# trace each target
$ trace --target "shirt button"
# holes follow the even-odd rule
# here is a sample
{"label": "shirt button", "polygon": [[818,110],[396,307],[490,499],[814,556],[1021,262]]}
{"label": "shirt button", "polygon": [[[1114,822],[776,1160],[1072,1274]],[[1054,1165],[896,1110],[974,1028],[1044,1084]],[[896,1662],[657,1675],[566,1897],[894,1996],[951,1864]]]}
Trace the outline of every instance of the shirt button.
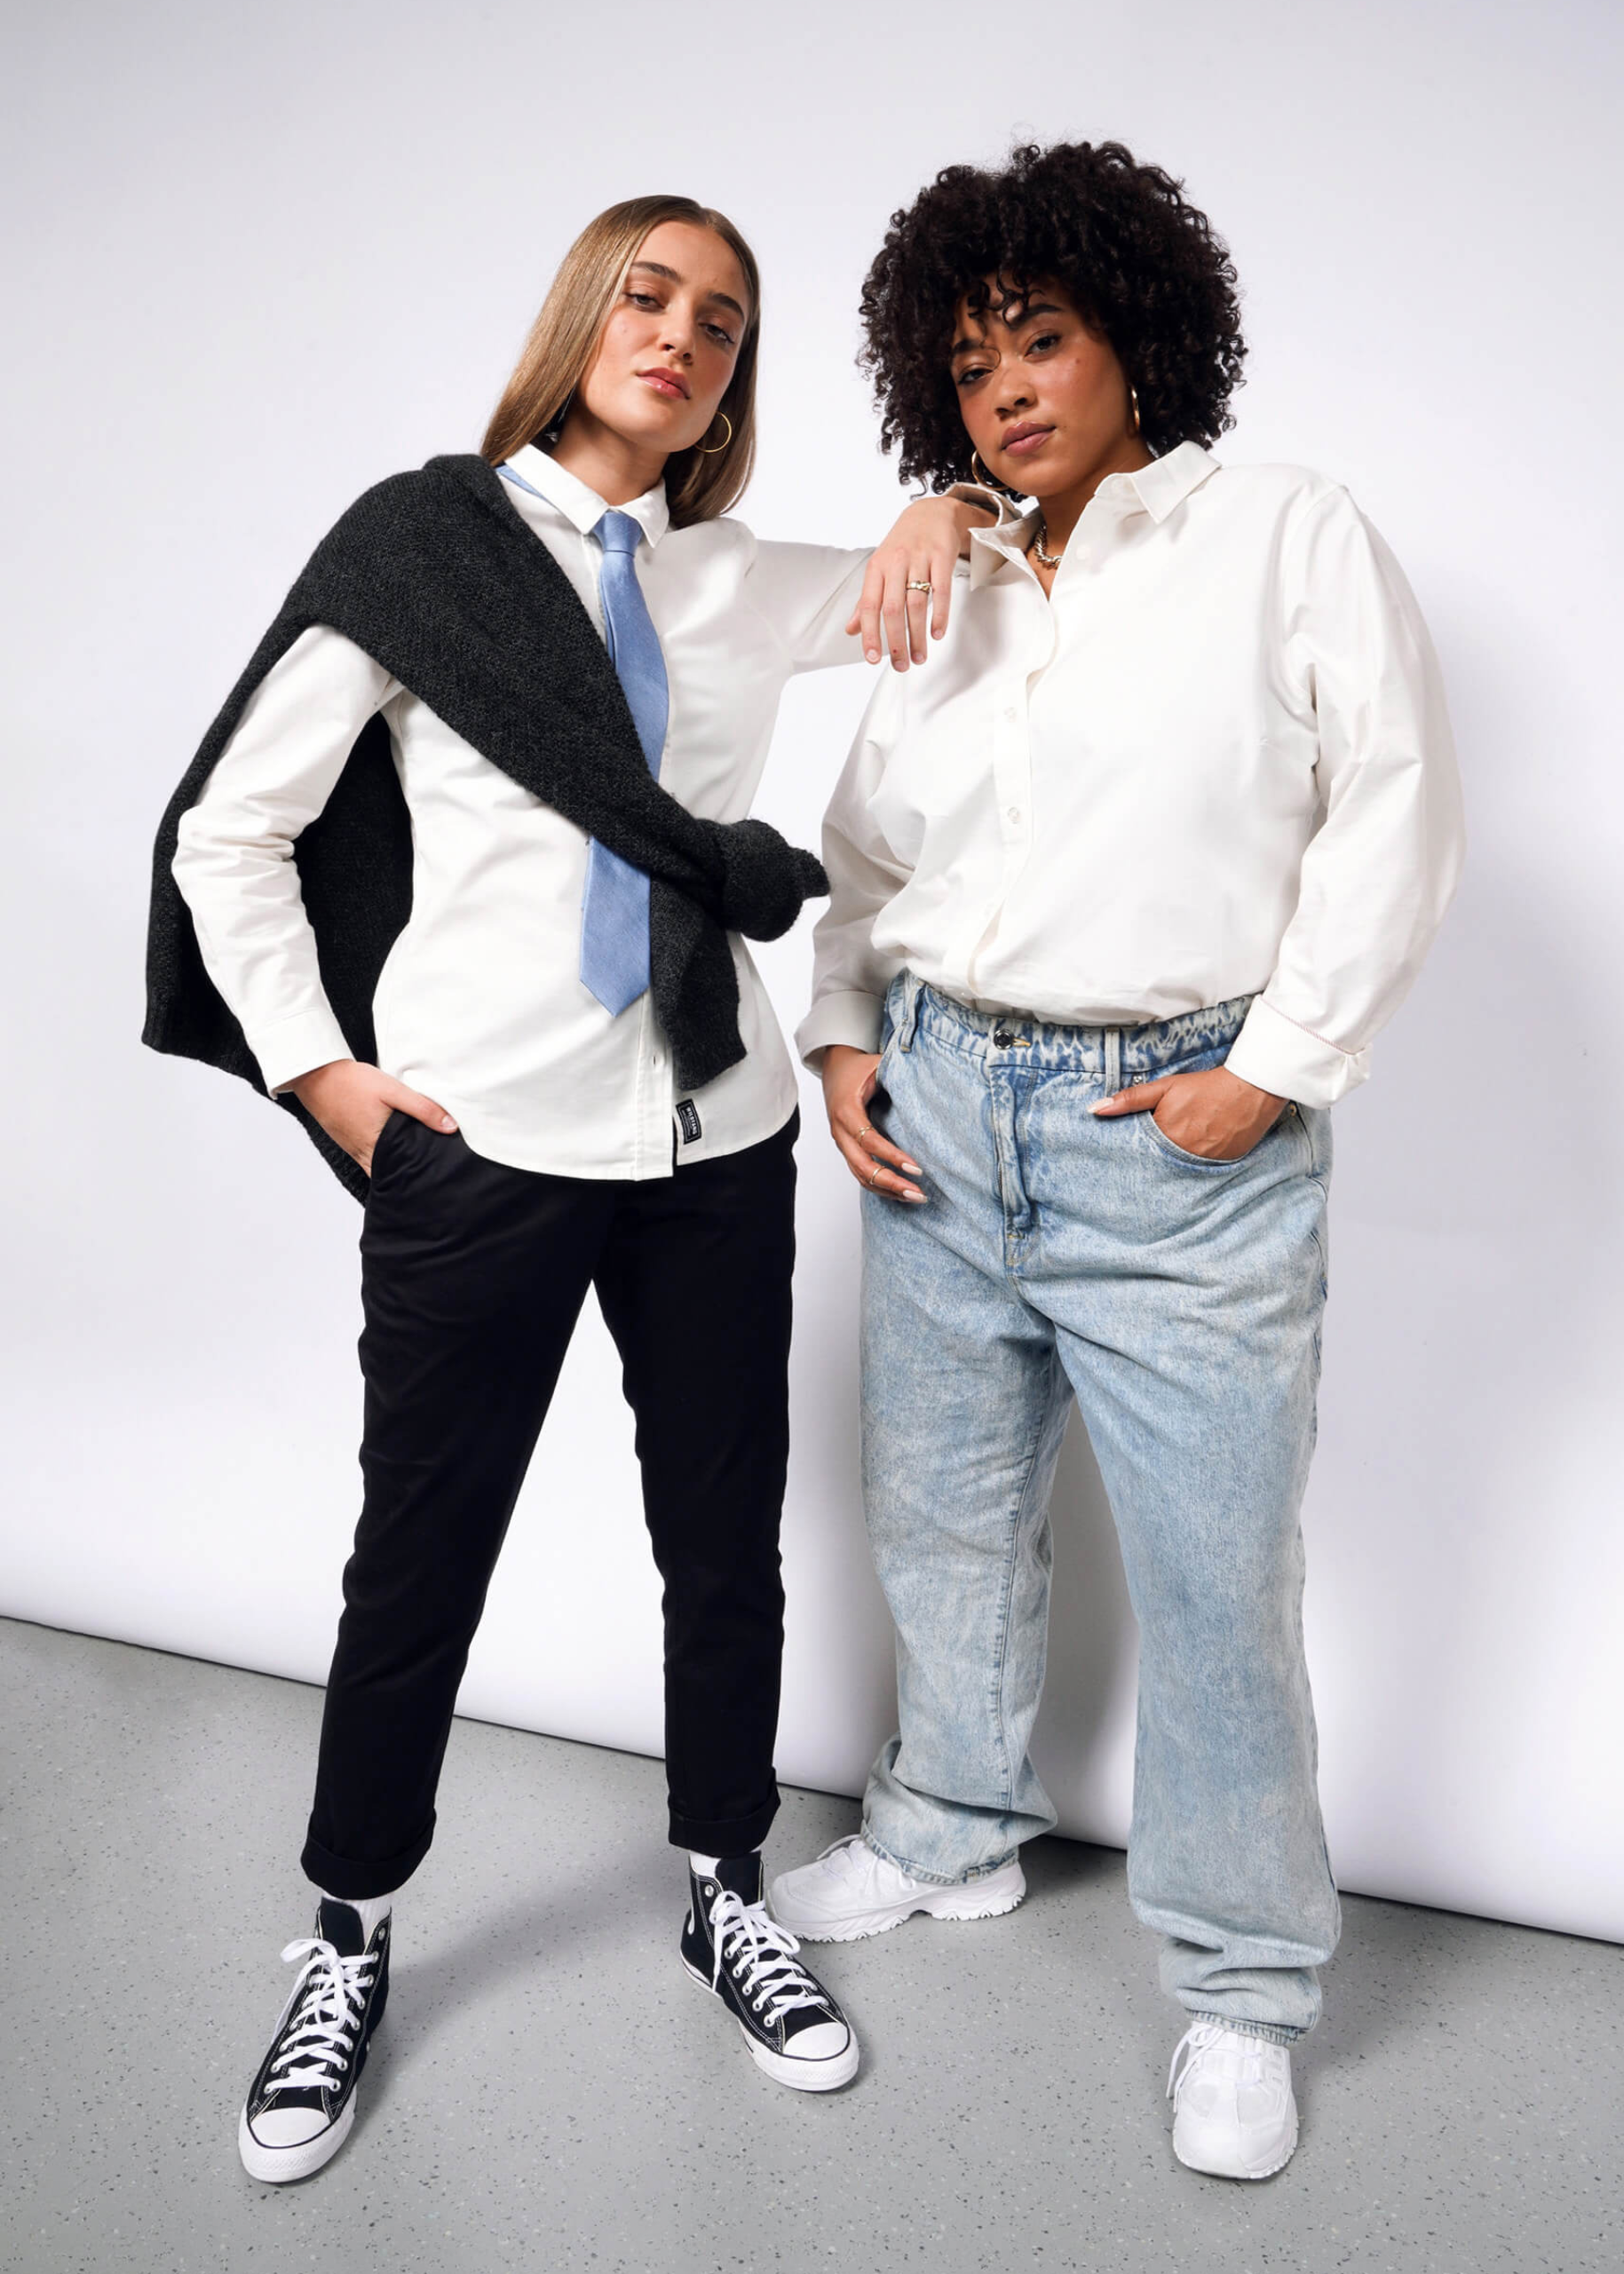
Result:
{"label": "shirt button", "polygon": [[1010,806],[1007,811],[1007,817],[1011,823],[1019,823],[1022,818],[1021,809],[1017,806]]}

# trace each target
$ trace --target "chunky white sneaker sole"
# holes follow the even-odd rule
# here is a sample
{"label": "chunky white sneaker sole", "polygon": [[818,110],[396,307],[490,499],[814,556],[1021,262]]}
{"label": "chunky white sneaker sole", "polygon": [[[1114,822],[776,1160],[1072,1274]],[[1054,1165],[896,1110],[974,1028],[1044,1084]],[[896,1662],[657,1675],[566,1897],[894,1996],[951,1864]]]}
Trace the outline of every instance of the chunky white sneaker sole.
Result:
{"label": "chunky white sneaker sole", "polygon": [[[816,2092],[839,2090],[857,2075],[860,2062],[860,2049],[854,2032],[850,2033],[846,2048],[839,2055],[822,2059],[781,2056],[757,2043],[741,2023],[735,2023],[753,2061],[762,2072],[775,2081],[796,2090]],[[709,1978],[683,1958],[684,1968],[691,1979],[712,1999],[717,1995]]]}
{"label": "chunky white sneaker sole", "polygon": [[994,1873],[969,1883],[949,1886],[918,1885],[907,1896],[876,1907],[831,1917],[803,1913],[787,1890],[788,1874],[773,1882],[768,1890],[768,1908],[772,1916],[799,1940],[819,1943],[840,1943],[875,1937],[921,1913],[939,1920],[970,1921],[1006,1915],[1020,1905],[1027,1891],[1020,1864],[1016,1858]]}
{"label": "chunky white sneaker sole", "polygon": [[256,2139],[250,2127],[246,2105],[240,2115],[239,2148],[243,2168],[256,2180],[273,2184],[295,2182],[308,2177],[333,2158],[344,2143],[354,2121],[356,2104],[353,2093],[333,2124],[309,2141],[283,2147],[267,2146]]}
{"label": "chunky white sneaker sole", "polygon": [[1205,2135],[1204,2128],[1192,2122],[1183,2126],[1176,2119],[1172,2145],[1178,2160],[1185,2167],[1206,2175],[1245,2181],[1261,2181],[1273,2176],[1288,2163],[1298,2143],[1298,2119],[1294,2099],[1282,2130],[1268,2143],[1258,2143],[1248,2155],[1239,2151],[1232,2135],[1221,2140]]}

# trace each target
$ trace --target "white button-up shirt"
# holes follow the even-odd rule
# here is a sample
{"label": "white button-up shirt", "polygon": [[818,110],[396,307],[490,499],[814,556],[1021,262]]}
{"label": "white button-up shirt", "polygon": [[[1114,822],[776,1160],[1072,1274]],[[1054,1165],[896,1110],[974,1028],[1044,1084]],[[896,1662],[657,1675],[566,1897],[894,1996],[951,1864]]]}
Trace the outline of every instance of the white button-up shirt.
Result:
{"label": "white button-up shirt", "polygon": [[875,695],[828,812],[823,845],[832,903],[817,928],[813,1006],[796,1039],[807,1057],[835,1042],[876,1050],[884,988],[902,967],[969,1004],[1082,1025],[1135,1026],[1247,994],[1256,996],[1227,1063],[1249,1082],[1306,1104],[1328,1105],[1367,1077],[1370,1042],[1412,982],[1455,885],[1463,848],[1459,787],[1440,677],[1424,625],[1398,565],[1344,489],[1302,468],[1229,468],[1187,443],[1141,471],[1107,478],[1079,520],[1047,598],[1025,554],[1035,515],[975,534],[947,634],[926,672],[888,677]]}
{"label": "white button-up shirt", "polygon": [[[204,963],[273,1089],[350,1051],[326,998],[290,852],[300,831],[322,811],[360,729],[379,710],[386,719],[415,839],[412,915],[385,963],[374,1002],[380,1066],[446,1106],[477,1153],[525,1169],[593,1178],[664,1177],[681,1161],[726,1154],[767,1137],[790,1117],[796,1079],[762,982],[741,939],[733,937],[745,1058],[688,1100],[676,1087],[669,1048],[647,994],[614,1018],[579,980],[580,931],[589,838],[448,730],[424,703],[337,631],[312,627],[264,678],[180,832],[173,874],[192,912]],[[860,642],[845,635],[868,551],[762,542],[731,518],[673,530],[661,488],[623,507],[643,527],[637,572],[664,654],[670,702],[660,782],[692,812],[725,823],[747,816],[763,770],[782,687],[796,671],[860,660]],[[509,463],[540,495],[509,484],[513,508],[549,548],[602,633],[596,527],[606,503],[547,455],[527,447]]]}

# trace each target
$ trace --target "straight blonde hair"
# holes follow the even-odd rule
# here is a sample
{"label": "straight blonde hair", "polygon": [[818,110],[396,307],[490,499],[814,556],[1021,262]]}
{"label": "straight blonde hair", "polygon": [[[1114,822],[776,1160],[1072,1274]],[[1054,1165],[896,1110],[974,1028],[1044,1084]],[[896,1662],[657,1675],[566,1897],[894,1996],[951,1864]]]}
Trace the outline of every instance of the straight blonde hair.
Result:
{"label": "straight blonde hair", "polygon": [[566,254],[484,436],[480,455],[496,466],[526,444],[552,437],[590,364],[630,265],[652,229],[672,220],[709,229],[729,245],[745,277],[749,305],[733,377],[719,406],[733,428],[724,448],[677,451],[666,461],[667,504],[674,527],[719,517],[742,495],[751,474],[755,450],[755,389],[759,330],[760,284],[756,258],[736,227],[718,211],[675,195],[640,197],[612,206],[588,224]]}

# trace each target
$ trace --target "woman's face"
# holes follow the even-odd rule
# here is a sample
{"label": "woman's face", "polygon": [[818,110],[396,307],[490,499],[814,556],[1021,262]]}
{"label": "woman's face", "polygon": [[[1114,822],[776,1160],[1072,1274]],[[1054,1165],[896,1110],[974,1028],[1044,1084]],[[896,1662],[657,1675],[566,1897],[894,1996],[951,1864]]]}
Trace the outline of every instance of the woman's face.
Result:
{"label": "woman's face", "polygon": [[707,228],[673,220],[655,226],[643,242],[604,327],[597,351],[577,392],[576,402],[610,431],[641,448],[669,455],[700,443],[715,423],[718,406],[733,376],[749,311],[748,288],[736,258],[723,239]]}
{"label": "woman's face", "polygon": [[1132,437],[1133,424],[1126,376],[1109,342],[1087,326],[1068,293],[1051,279],[1034,280],[1024,299],[1006,297],[1007,286],[989,276],[990,306],[972,313],[965,297],[955,312],[949,361],[966,432],[986,470],[1017,491],[1040,498],[1058,495],[1089,480]]}

